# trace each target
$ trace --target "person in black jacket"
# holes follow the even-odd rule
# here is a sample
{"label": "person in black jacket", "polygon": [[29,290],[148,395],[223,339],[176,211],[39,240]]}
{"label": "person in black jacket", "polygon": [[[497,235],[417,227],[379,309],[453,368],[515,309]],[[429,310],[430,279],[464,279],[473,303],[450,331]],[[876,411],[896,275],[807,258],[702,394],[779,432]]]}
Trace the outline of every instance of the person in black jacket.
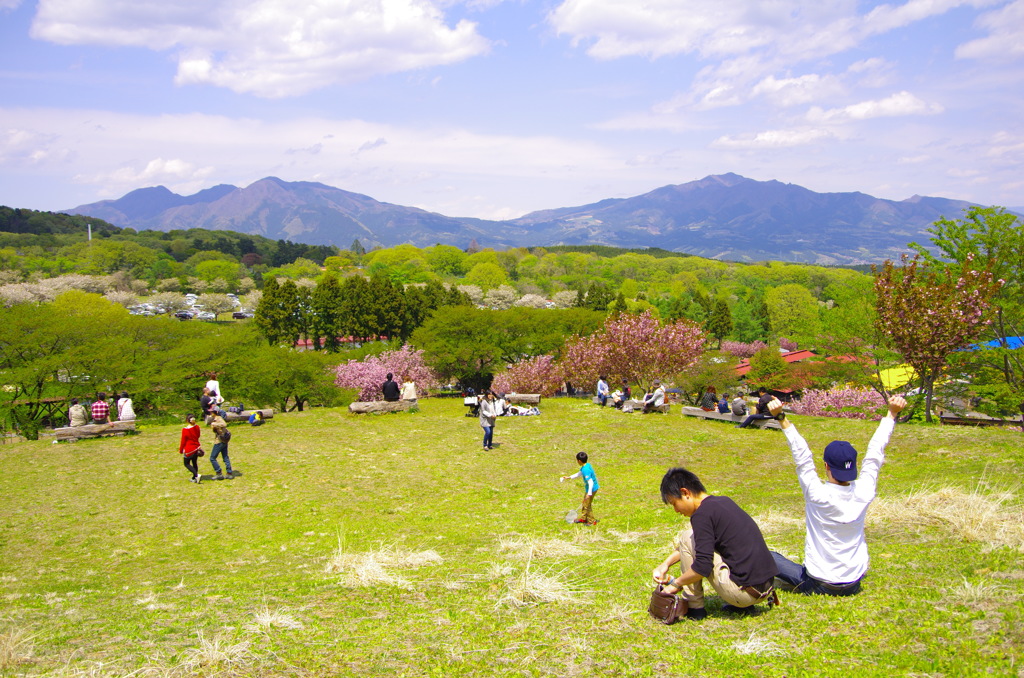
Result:
{"label": "person in black jacket", "polygon": [[[690,528],[679,532],[673,551],[653,572],[655,582],[662,584],[666,593],[681,593],[689,605],[687,617],[698,620],[705,618],[703,582],[706,577],[724,602],[723,611],[738,611],[761,602],[777,602],[773,579],[779,574],[779,570],[758,526],[752,518],[729,497],[709,495],[696,475],[684,468],[670,468],[663,478],[661,486],[662,499],[678,513],[690,518]],[[682,573],[673,578],[668,571],[678,562]]]}
{"label": "person in black jacket", "polygon": [[759,397],[755,413],[748,416],[742,423],[738,425],[738,428],[746,428],[755,420],[771,419],[774,418],[769,409],[769,405],[774,397],[768,393],[766,387],[760,387],[758,390]]}
{"label": "person in black jacket", "polygon": [[383,383],[382,388],[384,400],[390,402],[396,402],[400,400],[401,394],[401,390],[399,385],[393,378],[393,374],[389,372],[386,376],[387,380]]}

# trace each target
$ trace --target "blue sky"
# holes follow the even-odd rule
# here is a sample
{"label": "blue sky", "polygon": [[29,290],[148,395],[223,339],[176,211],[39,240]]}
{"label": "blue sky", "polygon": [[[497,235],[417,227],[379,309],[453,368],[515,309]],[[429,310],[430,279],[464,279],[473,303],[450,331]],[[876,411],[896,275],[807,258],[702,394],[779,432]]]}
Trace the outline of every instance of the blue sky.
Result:
{"label": "blue sky", "polygon": [[926,194],[1008,206],[1024,206],[1024,0],[911,0],[890,4],[847,0],[310,0],[0,0],[0,205],[56,211],[160,184],[185,195],[224,182],[242,187],[265,176],[320,183],[457,217],[511,218],[539,209],[579,205],[727,172],[802,185],[816,191],[859,191],[893,200]]}

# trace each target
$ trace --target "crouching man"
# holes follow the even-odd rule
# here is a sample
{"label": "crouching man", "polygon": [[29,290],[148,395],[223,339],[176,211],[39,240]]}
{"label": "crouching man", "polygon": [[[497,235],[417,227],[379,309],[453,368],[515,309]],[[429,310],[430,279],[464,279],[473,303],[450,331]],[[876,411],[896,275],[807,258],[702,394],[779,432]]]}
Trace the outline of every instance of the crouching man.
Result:
{"label": "crouching man", "polygon": [[[678,513],[690,518],[690,527],[679,534],[673,551],[653,572],[654,581],[665,585],[664,590],[669,593],[681,592],[690,607],[686,617],[699,620],[706,617],[703,582],[706,577],[724,602],[723,611],[736,612],[762,602],[778,602],[772,583],[779,571],[759,529],[753,519],[728,497],[708,495],[698,476],[683,468],[671,468],[661,482],[661,498]],[[674,578],[668,572],[675,563],[680,563],[681,574]]]}
{"label": "crouching man", "polygon": [[796,428],[782,413],[783,404],[775,398],[769,405],[769,412],[779,420],[792,452],[798,479],[805,501],[805,517],[806,529],[803,567],[789,560],[780,554],[772,552],[780,572],[781,585],[801,593],[846,596],[858,593],[869,563],[868,552],[864,534],[865,517],[869,505],[875,497],[878,474],[884,461],[884,451],[894,428],[896,416],[907,406],[903,397],[893,396],[888,400],[888,411],[870,440],[858,478],[857,452],[849,442],[836,440],[826,445],[824,453],[827,481],[821,481],[816,472],[811,450]]}

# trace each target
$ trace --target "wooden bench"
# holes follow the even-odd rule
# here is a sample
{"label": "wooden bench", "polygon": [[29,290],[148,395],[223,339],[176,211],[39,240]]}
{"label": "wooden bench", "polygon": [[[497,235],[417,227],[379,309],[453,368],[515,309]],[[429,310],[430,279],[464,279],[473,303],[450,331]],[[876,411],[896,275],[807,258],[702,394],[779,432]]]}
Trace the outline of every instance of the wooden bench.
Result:
{"label": "wooden bench", "polygon": [[410,401],[406,400],[401,400],[397,401],[368,401],[354,402],[349,405],[348,409],[350,413],[359,414],[381,412],[397,412],[406,411],[412,408],[414,404]]}
{"label": "wooden bench", "polygon": [[129,421],[117,421],[106,424],[89,424],[73,427],[61,427],[54,430],[55,436],[58,441],[69,441],[73,442],[83,438],[92,438],[108,436],[120,436],[136,429],[136,423],[133,419]]}
{"label": "wooden bench", "polygon": [[541,394],[506,394],[504,398],[509,404],[526,405],[539,406],[541,399]]}
{"label": "wooden bench", "polygon": [[[684,406],[681,412],[685,415],[698,417],[704,419],[711,419],[736,423],[741,423],[746,419],[746,415],[741,416],[730,413],[724,414],[717,411],[706,411],[698,407],[688,406]],[[771,419],[762,419],[751,422],[750,426],[761,428],[769,428],[781,430],[781,426],[778,421]]]}

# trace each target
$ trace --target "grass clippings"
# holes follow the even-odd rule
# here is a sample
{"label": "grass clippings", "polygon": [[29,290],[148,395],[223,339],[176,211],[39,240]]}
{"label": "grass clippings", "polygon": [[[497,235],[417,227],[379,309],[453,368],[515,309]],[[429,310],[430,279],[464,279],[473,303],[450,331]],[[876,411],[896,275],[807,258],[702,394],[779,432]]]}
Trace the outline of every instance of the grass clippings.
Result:
{"label": "grass clippings", "polygon": [[203,633],[199,631],[198,636],[199,646],[191,652],[183,664],[183,668],[192,671],[215,669],[222,674],[241,668],[249,664],[254,660],[249,641],[242,641],[235,643],[230,643],[218,635],[211,639],[206,638]]}
{"label": "grass clippings", "polygon": [[4,671],[29,662],[33,659],[34,641],[35,636],[24,629],[16,628],[11,628],[0,631],[0,671]]}
{"label": "grass clippings", "polygon": [[752,632],[746,640],[733,642],[732,647],[736,653],[742,655],[752,655],[774,657],[780,657],[784,656],[788,653],[775,642],[759,637],[756,632]]}
{"label": "grass clippings", "polygon": [[441,557],[435,550],[415,551],[405,551],[394,545],[387,544],[369,552],[349,553],[339,546],[325,568],[327,573],[341,573],[341,585],[352,587],[362,587],[378,585],[408,586],[409,582],[395,572],[400,569],[405,570],[414,569],[443,562]]}
{"label": "grass clippings", "polygon": [[575,544],[558,538],[547,538],[517,534],[502,535],[499,539],[499,552],[510,553],[514,556],[523,560],[542,559],[560,559],[582,555],[587,552]]}
{"label": "grass clippings", "polygon": [[525,607],[548,603],[564,603],[574,601],[576,596],[569,586],[561,578],[564,572],[552,572],[544,573],[533,570],[528,566],[521,574],[511,576],[506,579],[507,591],[498,601],[498,606]]}
{"label": "grass clippings", "polygon": [[244,626],[245,630],[256,631],[264,631],[272,628],[293,629],[302,629],[304,625],[293,617],[279,610],[270,610],[266,605],[254,614],[252,622]]}
{"label": "grass clippings", "polygon": [[1024,551],[1024,506],[1014,502],[1014,494],[1005,491],[982,494],[980,490],[966,491],[956,487],[942,487],[936,490],[920,490],[904,495],[892,497],[879,497],[872,505],[867,517],[867,523],[917,531],[923,526],[938,527],[965,541],[981,543],[989,550],[1001,547],[1007,547]]}

